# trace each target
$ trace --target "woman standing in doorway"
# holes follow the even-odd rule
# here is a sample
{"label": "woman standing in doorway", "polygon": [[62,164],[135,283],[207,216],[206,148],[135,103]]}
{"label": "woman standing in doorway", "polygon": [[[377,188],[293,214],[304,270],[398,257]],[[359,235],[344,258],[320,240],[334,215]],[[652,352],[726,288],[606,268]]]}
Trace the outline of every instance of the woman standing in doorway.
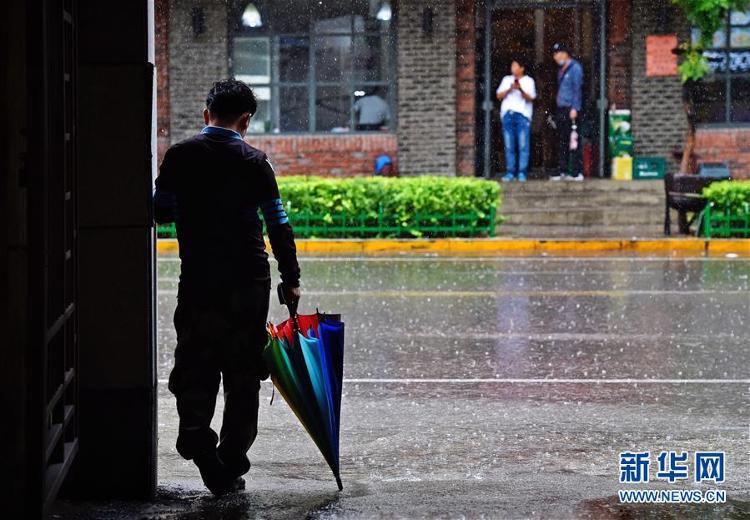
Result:
{"label": "woman standing in doorway", "polygon": [[534,80],[525,74],[525,61],[519,57],[515,57],[511,64],[511,74],[504,77],[497,89],[496,93],[497,99],[502,101],[501,106],[501,115],[506,161],[506,172],[501,180],[510,181],[516,179],[521,182],[525,182],[529,163],[531,130],[531,123],[533,112],[533,102],[536,98],[536,89]]}

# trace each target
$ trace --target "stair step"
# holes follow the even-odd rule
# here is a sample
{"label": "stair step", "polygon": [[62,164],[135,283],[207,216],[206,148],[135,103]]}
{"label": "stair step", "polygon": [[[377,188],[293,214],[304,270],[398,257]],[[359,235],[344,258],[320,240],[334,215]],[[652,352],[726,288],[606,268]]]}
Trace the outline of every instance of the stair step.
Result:
{"label": "stair step", "polygon": [[540,226],[518,225],[503,225],[498,228],[497,236],[504,237],[527,238],[618,238],[629,239],[634,237],[639,238],[657,238],[663,236],[663,225],[603,226]]}
{"label": "stair step", "polygon": [[583,203],[587,206],[607,207],[632,206],[647,206],[654,207],[664,205],[664,196],[655,194],[628,194],[620,196],[603,196],[599,195],[583,196],[543,196],[539,194],[507,194],[503,197],[502,204],[503,210],[510,209],[534,207],[544,207],[549,208],[553,207],[566,208],[579,206]]}
{"label": "stair step", "polygon": [[532,237],[625,237],[640,236],[649,237],[660,236],[663,231],[664,186],[663,181],[640,181],[626,182],[596,179],[588,179],[583,182],[552,182],[545,180],[534,180],[524,183],[501,183],[502,201],[500,212],[505,220],[498,230],[499,236]]}
{"label": "stair step", "polygon": [[508,183],[501,183],[501,190],[505,193],[568,193],[585,192],[589,193],[600,192],[647,192],[664,193],[664,181],[633,181],[629,182],[605,180],[588,180],[583,182],[570,182],[530,181],[523,183],[514,182]]}
{"label": "stair step", "polygon": [[631,208],[577,208],[569,208],[561,210],[539,209],[516,210],[511,212],[502,210],[501,214],[504,218],[504,224],[527,225],[573,225],[582,226],[635,225],[639,224],[654,225],[663,223],[663,213],[647,206],[633,211],[627,211]]}

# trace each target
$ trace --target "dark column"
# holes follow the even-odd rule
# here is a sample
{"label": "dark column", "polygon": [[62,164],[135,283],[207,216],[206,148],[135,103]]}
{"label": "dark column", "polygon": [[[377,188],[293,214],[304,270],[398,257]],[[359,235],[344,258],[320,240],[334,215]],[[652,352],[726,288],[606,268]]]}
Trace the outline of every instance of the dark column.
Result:
{"label": "dark column", "polygon": [[67,491],[73,495],[129,498],[153,496],[156,482],[156,414],[154,280],[154,238],[151,215],[151,200],[154,142],[153,0],[145,0],[110,3],[96,0],[79,0],[79,165],[79,241],[80,449]]}
{"label": "dark column", "polygon": [[5,518],[33,518],[37,511],[29,506],[28,496],[32,496],[36,489],[29,483],[33,476],[27,464],[30,449],[27,404],[29,400],[28,355],[28,262],[29,250],[28,227],[28,200],[25,157],[27,152],[25,135],[27,131],[26,104],[27,100],[26,65],[26,6],[24,0],[11,0],[3,5],[3,14],[0,18],[0,61],[2,68],[0,87],[0,110],[3,114],[5,123],[0,128],[0,236],[0,403],[4,416],[0,423],[0,456],[2,460],[3,484],[0,488],[1,515]]}

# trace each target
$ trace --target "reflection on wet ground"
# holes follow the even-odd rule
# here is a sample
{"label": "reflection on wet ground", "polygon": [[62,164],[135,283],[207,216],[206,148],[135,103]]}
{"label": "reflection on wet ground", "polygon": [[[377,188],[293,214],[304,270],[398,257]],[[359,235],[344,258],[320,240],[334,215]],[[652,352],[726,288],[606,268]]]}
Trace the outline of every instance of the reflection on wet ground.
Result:
{"label": "reflection on wet ground", "polygon": [[[174,402],[165,387],[175,339],[171,323],[179,264],[173,256],[159,258],[159,410],[160,424],[159,495],[156,503],[61,503],[55,512],[61,518],[349,518],[372,517],[598,518],[750,518],[748,411],[750,400],[750,262],[745,260],[609,258],[308,258],[303,261],[303,308],[342,312],[348,324],[342,421],[342,473],[345,489],[339,494],[321,457],[283,401],[267,406],[272,387],[263,384],[259,436],[250,453],[253,463],[246,492],[218,501],[206,495],[194,465],[180,459],[174,448],[177,423]],[[727,452],[726,505],[632,506],[618,504],[618,452],[624,450],[723,450]],[[650,482],[648,489],[709,489],[705,484]],[[272,304],[272,321],[283,319],[283,308]]]}

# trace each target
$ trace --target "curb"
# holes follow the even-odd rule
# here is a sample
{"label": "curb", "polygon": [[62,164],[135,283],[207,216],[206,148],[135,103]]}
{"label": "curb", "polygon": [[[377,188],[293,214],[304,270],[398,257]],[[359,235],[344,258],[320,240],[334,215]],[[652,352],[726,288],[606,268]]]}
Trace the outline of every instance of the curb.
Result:
{"label": "curb", "polygon": [[[473,239],[448,238],[440,239],[296,239],[297,249],[300,254],[343,254],[362,255],[431,254],[451,256],[515,256],[552,255],[560,256],[587,255],[602,255],[620,253],[639,255],[681,256],[696,257],[736,255],[750,258],[750,239],[711,239],[689,238],[639,239],[521,239],[501,238]],[[156,251],[165,253],[179,251],[176,239],[158,239]]]}

